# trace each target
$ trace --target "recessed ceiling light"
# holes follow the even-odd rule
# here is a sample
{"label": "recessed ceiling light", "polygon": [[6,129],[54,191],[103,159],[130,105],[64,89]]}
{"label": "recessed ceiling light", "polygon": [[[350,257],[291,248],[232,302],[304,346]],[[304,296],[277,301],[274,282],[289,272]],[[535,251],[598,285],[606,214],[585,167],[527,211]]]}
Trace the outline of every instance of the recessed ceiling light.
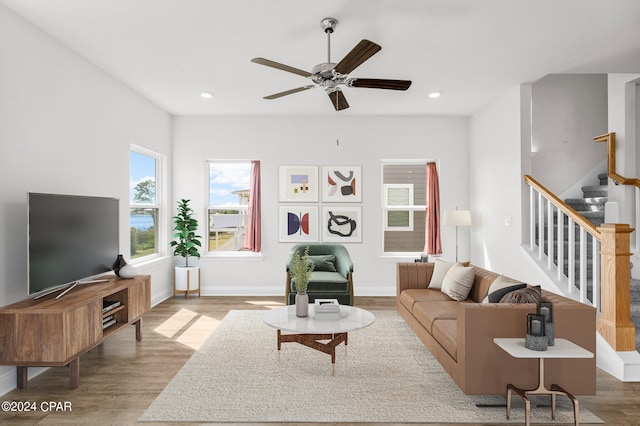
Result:
{"label": "recessed ceiling light", "polygon": [[439,98],[440,97],[442,93],[438,91],[435,91],[430,93],[429,92],[428,96],[433,99]]}
{"label": "recessed ceiling light", "polygon": [[200,95],[202,98],[207,99],[211,99],[213,96],[213,94],[209,92],[201,92]]}

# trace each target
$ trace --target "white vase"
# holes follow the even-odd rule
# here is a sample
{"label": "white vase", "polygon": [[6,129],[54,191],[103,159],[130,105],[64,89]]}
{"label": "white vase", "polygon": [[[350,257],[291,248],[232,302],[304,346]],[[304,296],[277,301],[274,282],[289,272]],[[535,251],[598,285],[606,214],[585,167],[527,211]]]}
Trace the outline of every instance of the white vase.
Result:
{"label": "white vase", "polygon": [[175,266],[175,289],[179,291],[191,291],[199,289],[199,266]]}
{"label": "white vase", "polygon": [[295,297],[296,311],[296,317],[307,317],[308,315],[309,298],[306,292],[298,292]]}
{"label": "white vase", "polygon": [[119,277],[126,279],[134,278],[137,274],[137,270],[134,266],[127,264],[120,268],[118,272]]}

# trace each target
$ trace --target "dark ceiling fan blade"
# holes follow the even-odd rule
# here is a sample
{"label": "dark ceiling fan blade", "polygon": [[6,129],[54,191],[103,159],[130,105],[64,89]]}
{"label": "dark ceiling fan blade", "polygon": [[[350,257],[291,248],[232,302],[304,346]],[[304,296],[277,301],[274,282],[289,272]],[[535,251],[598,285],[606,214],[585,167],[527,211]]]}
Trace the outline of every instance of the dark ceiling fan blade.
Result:
{"label": "dark ceiling fan blade", "polygon": [[363,39],[333,68],[336,73],[345,75],[351,72],[379,51],[381,50],[381,46],[375,43],[365,39]]}
{"label": "dark ceiling fan blade", "polygon": [[275,99],[292,94],[307,90],[316,87],[313,85],[307,85],[309,86],[304,86],[277,93],[267,96],[264,97],[264,99],[268,99],[270,100]]}
{"label": "dark ceiling fan blade", "polygon": [[408,89],[411,85],[413,81],[405,80],[374,79],[362,78],[355,78],[350,80],[348,84],[350,87],[369,88],[379,89],[400,90],[404,91]]}
{"label": "dark ceiling fan blade", "polygon": [[349,108],[349,105],[344,95],[340,89],[336,89],[335,91],[327,93],[336,111],[341,111],[341,110]]}
{"label": "dark ceiling fan blade", "polygon": [[286,65],[273,61],[263,58],[260,57],[251,59],[251,62],[281,70],[303,76],[304,77],[309,77],[313,75],[306,71]]}

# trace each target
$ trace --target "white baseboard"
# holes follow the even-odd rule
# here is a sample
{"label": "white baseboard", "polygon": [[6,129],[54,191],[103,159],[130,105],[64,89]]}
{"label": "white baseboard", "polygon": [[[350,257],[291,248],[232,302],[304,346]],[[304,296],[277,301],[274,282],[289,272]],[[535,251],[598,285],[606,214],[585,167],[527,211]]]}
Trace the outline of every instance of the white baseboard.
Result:
{"label": "white baseboard", "polygon": [[151,299],[151,306],[153,307],[168,299],[173,296],[173,292],[172,289],[166,289],[168,290],[163,291],[158,294],[154,294]]}
{"label": "white baseboard", "polygon": [[0,395],[3,395],[7,393],[16,388],[17,378],[16,369],[13,367],[8,367],[6,372],[0,376]]}
{"label": "white baseboard", "polygon": [[[9,392],[17,388],[17,372],[15,367],[7,367],[7,371],[0,376],[0,395],[4,395]],[[48,369],[50,367],[29,367],[28,372],[28,381],[36,377]]]}
{"label": "white baseboard", "polygon": [[596,366],[621,381],[626,382],[636,382],[640,381],[640,354],[636,351],[629,351],[619,352],[615,351],[601,335],[597,333],[596,338],[597,347]]}

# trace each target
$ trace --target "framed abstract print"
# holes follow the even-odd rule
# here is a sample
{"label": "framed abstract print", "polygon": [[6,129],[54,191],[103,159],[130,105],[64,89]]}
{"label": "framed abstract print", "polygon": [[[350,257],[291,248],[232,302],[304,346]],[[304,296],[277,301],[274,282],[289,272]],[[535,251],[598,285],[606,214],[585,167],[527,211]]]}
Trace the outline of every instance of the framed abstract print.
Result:
{"label": "framed abstract print", "polygon": [[318,207],[306,205],[281,205],[279,208],[279,242],[318,242],[318,218]]}
{"label": "framed abstract print", "polygon": [[318,166],[279,166],[279,202],[319,202],[318,172]]}
{"label": "framed abstract print", "polygon": [[362,206],[356,206],[334,205],[332,206],[323,206],[323,212],[321,225],[322,231],[322,238],[323,242],[356,243],[362,242]]}
{"label": "framed abstract print", "polygon": [[323,202],[338,202],[353,203],[362,201],[362,166],[323,166],[321,176],[322,198]]}

